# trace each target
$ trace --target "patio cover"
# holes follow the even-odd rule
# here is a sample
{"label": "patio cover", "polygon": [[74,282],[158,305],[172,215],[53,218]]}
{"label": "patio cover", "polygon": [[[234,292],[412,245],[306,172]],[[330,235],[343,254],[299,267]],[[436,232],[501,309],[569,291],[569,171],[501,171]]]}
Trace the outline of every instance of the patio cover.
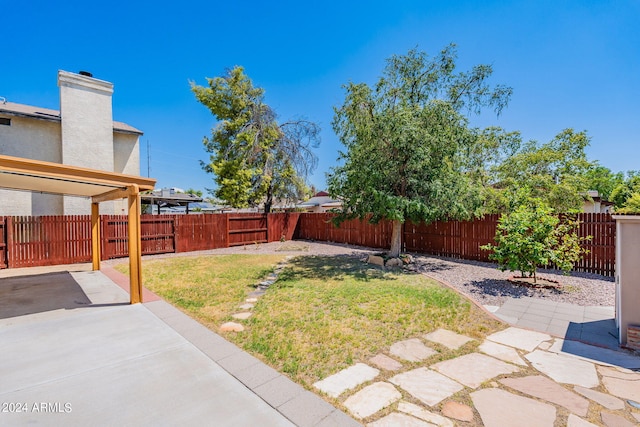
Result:
{"label": "patio cover", "polygon": [[61,164],[0,155],[0,188],[84,197],[91,197],[92,237],[92,258],[93,270],[100,270],[100,247],[99,202],[128,198],[128,235],[130,278],[130,300],[132,304],[142,302],[140,215],[140,191],[153,190],[156,180],[153,179]]}

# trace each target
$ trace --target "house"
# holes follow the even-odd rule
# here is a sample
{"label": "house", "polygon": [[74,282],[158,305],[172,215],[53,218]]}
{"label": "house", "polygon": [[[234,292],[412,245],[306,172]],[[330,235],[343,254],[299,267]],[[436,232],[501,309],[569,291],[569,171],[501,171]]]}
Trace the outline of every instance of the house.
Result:
{"label": "house", "polygon": [[599,191],[591,190],[586,193],[585,199],[583,203],[583,212],[588,213],[612,213],[614,203],[604,200],[599,196]]}
{"label": "house", "polygon": [[329,211],[333,209],[340,209],[342,206],[342,202],[339,200],[331,198],[327,192],[321,191],[305,202],[296,205],[297,208],[302,209],[307,212],[320,213]]}
{"label": "house", "polygon": [[[141,131],[125,123],[112,121],[112,104],[113,84],[93,77],[88,72],[73,73],[61,70],[57,73],[60,98],[60,111],[10,102],[0,97],[0,154],[5,155],[138,176],[140,172],[139,139]],[[0,193],[0,215],[60,215],[89,214],[91,203],[90,199],[55,194],[22,192],[2,189]],[[104,214],[125,214],[126,202],[118,200],[101,204],[100,212]]]}

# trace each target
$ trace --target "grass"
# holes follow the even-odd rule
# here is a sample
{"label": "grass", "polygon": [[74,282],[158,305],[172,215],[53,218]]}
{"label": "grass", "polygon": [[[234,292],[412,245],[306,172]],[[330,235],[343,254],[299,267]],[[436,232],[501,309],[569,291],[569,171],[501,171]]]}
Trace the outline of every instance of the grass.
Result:
{"label": "grass", "polygon": [[[259,300],[253,310],[253,316],[244,322],[246,329],[243,333],[227,333],[227,338],[303,385],[310,387],[313,383],[357,362],[367,360],[399,340],[418,337],[440,327],[479,338],[500,328],[499,324],[486,316],[476,307],[453,291],[421,275],[399,271],[382,271],[352,257],[329,257],[301,256],[289,261],[287,268],[280,273],[279,279]],[[267,275],[283,257],[276,255],[221,255],[144,261],[144,284],[150,289],[184,310],[215,331],[235,313],[255,284]]]}

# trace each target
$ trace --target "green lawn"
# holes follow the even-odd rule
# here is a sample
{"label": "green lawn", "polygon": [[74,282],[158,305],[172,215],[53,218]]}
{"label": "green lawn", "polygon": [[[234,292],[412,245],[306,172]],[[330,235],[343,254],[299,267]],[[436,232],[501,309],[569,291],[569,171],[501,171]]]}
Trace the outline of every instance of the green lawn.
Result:
{"label": "green lawn", "polygon": [[[453,291],[421,275],[397,271],[382,271],[351,257],[326,257],[305,256],[292,259],[277,281],[255,305],[252,318],[245,321],[246,330],[241,333],[225,333],[225,337],[307,387],[316,381],[360,361],[365,362],[380,351],[388,351],[389,346],[399,340],[417,337],[441,327],[479,338],[500,328],[499,323],[492,320],[476,307]],[[265,277],[285,257],[277,255],[221,255],[217,256],[175,258],[143,261],[144,281],[146,286],[215,331],[236,312],[256,283]],[[459,352],[470,352],[476,344],[469,344]],[[126,265],[117,268],[124,273]]]}

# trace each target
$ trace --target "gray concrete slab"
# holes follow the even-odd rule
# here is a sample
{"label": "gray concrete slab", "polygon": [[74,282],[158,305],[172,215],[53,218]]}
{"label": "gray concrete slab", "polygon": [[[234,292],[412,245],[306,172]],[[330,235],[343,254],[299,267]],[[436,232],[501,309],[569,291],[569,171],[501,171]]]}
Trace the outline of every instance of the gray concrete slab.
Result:
{"label": "gray concrete slab", "polygon": [[[21,312],[0,307],[0,341],[3,347],[0,355],[0,402],[27,402],[28,410],[22,413],[0,414],[0,425],[133,425],[137,426],[190,425],[287,426],[296,425],[359,425],[356,421],[315,395],[310,393],[163,301],[146,304],[128,305],[128,294],[99,272],[62,273],[32,276],[30,280],[60,280],[55,299],[48,292],[30,294]],[[83,303],[70,305],[64,296]],[[8,286],[3,278],[0,285]]]}

